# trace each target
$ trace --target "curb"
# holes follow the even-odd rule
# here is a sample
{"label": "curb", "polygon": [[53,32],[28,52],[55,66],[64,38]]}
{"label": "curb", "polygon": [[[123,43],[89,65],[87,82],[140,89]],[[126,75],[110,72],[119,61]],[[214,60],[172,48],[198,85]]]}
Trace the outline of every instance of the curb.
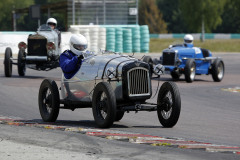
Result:
{"label": "curb", "polygon": [[17,126],[21,126],[34,127],[55,130],[59,130],[67,132],[74,132],[87,135],[88,136],[93,136],[98,137],[105,138],[109,140],[116,140],[139,144],[145,144],[153,146],[162,146],[179,148],[184,149],[196,149],[203,150],[207,152],[231,153],[240,155],[240,146],[234,146],[218,145],[209,143],[193,141],[186,140],[179,138],[168,138],[156,136],[148,135],[137,133],[125,132],[108,129],[83,128],[69,126],[65,126],[58,124],[42,122],[29,120],[14,119],[6,117],[0,116],[0,124]]}

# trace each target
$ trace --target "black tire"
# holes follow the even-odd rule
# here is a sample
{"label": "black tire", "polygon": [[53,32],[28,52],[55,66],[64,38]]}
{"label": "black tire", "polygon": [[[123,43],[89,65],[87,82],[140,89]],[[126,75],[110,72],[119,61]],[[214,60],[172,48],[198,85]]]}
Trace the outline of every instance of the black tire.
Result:
{"label": "black tire", "polygon": [[188,59],[186,63],[186,65],[184,69],[185,78],[186,82],[191,83],[194,81],[196,73],[196,65],[194,59]]}
{"label": "black tire", "polygon": [[7,47],[5,51],[4,66],[4,70],[6,78],[7,77],[11,77],[12,75],[12,59],[11,61],[12,55],[12,51],[10,47]]}
{"label": "black tire", "polygon": [[116,118],[116,101],[115,94],[110,84],[106,82],[102,82],[98,83],[94,90],[92,101],[92,109],[94,118],[96,123],[98,127],[103,128],[108,128],[112,126]]}
{"label": "black tire", "polygon": [[56,82],[52,80],[46,79],[44,79],[40,86],[38,99],[39,107],[40,114],[44,122],[55,122],[59,114],[60,105],[60,101],[58,88]]}
{"label": "black tire", "polygon": [[181,109],[181,99],[179,91],[177,85],[173,82],[164,82],[159,91],[158,96],[157,105],[158,103],[157,110],[158,118],[163,127],[170,128],[174,126],[177,122],[179,118]]}
{"label": "black tire", "polygon": [[178,81],[181,75],[181,74],[174,71],[172,71],[171,74],[173,80]]}
{"label": "black tire", "polygon": [[19,76],[25,76],[26,70],[26,66],[24,58],[25,60],[25,51],[22,49],[20,49],[18,55],[18,65],[17,63],[18,67],[18,72]]}
{"label": "black tire", "polygon": [[152,77],[153,71],[153,63],[154,65],[152,58],[150,56],[146,56],[143,58],[143,62],[145,62],[149,64],[150,68],[149,74],[151,78]]}
{"label": "black tire", "polygon": [[120,121],[123,117],[125,112],[123,111],[118,111],[116,112],[115,121]]}
{"label": "black tire", "polygon": [[212,65],[212,69],[211,71],[213,80],[216,82],[219,82],[223,79],[224,75],[225,68],[224,67],[224,63],[221,59],[218,59],[214,60],[214,61]]}

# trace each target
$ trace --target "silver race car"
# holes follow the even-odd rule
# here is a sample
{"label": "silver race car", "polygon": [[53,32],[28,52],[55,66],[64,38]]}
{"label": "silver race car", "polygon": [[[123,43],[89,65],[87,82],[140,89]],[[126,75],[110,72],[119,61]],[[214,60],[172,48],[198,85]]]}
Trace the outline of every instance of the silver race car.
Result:
{"label": "silver race car", "polygon": [[[177,122],[179,118],[181,107],[181,100],[178,88],[174,82],[164,82],[161,87],[158,86],[154,92],[158,92],[157,101],[156,103],[150,103],[146,101],[152,97],[152,90],[149,64],[130,56],[104,52],[104,53],[96,55],[92,54],[85,56],[80,69],[72,79],[66,79],[63,75],[61,81],[61,87],[58,87],[54,80],[46,79],[41,83],[38,100],[40,113],[43,121],[50,122],[56,121],[60,108],[74,110],[77,108],[92,108],[93,116],[98,127],[103,128],[107,128],[112,126],[114,122],[122,119],[125,112],[134,111],[157,111],[159,120],[163,127],[173,127]],[[164,71],[164,67],[160,64],[154,66],[153,71],[159,77]]]}
{"label": "silver race car", "polygon": [[59,36],[57,32],[56,31],[51,29],[48,25],[45,24],[40,26],[38,30],[35,34],[31,34],[29,35],[27,41],[28,45],[24,42],[20,42],[18,45],[19,50],[17,59],[13,59],[12,51],[10,47],[7,47],[5,51],[4,68],[6,78],[7,77],[11,77],[12,75],[12,64],[17,65],[18,69],[18,72],[19,76],[25,76],[26,68],[26,67],[37,70],[43,70],[47,71],[55,68],[59,66],[59,56],[61,51],[60,50]]}

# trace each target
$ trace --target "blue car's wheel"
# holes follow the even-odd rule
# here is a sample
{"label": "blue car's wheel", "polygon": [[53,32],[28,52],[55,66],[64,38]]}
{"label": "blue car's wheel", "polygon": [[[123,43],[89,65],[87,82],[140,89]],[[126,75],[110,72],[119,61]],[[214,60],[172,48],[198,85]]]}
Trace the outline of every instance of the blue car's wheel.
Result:
{"label": "blue car's wheel", "polygon": [[160,123],[165,127],[169,128],[174,126],[177,122],[179,118],[181,109],[181,100],[180,93],[177,86],[174,82],[165,82],[161,87],[158,94],[157,107],[157,112]]}
{"label": "blue car's wheel", "polygon": [[190,83],[194,81],[196,73],[196,65],[194,59],[188,59],[186,63],[186,65],[184,69],[185,78],[186,82]]}
{"label": "blue car's wheel", "polygon": [[220,82],[223,78],[224,74],[224,64],[222,60],[218,59],[214,60],[214,61],[212,65],[212,69],[211,71],[213,80],[216,82]]}

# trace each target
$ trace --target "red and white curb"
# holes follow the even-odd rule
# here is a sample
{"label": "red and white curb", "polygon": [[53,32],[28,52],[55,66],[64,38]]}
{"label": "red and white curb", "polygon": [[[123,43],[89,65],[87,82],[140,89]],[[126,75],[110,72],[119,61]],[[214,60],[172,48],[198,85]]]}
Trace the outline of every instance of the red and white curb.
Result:
{"label": "red and white curb", "polygon": [[236,87],[234,88],[222,88],[223,91],[233,92],[236,93],[240,93],[240,87]]}
{"label": "red and white curb", "polygon": [[47,129],[58,130],[73,132],[76,132],[81,134],[85,134],[89,136],[93,136],[105,138],[111,140],[117,140],[126,141],[131,143],[144,144],[148,144],[154,146],[166,146],[179,148],[186,149],[200,149],[204,150],[208,152],[226,152],[230,153],[239,154],[240,156],[240,147],[236,146],[217,145],[215,144],[200,142],[194,141],[190,141],[178,138],[168,138],[148,135],[135,133],[125,132],[107,129],[82,128],[63,125],[62,125],[55,123],[48,123],[40,122],[29,120],[14,119],[12,118],[0,116],[0,124],[13,125],[17,126],[21,126],[38,127]]}

